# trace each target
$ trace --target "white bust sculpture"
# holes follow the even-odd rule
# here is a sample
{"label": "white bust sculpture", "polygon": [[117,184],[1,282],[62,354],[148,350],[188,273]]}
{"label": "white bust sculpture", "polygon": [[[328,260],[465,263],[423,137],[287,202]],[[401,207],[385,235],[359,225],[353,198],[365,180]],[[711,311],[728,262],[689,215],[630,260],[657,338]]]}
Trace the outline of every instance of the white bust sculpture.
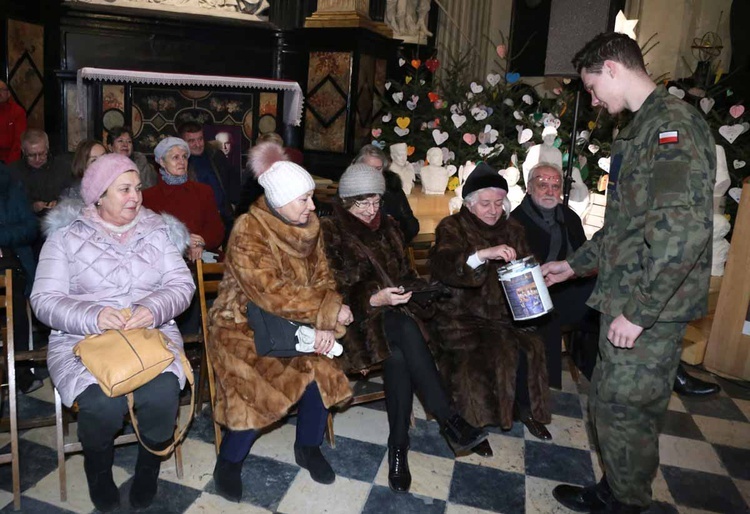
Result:
{"label": "white bust sculpture", "polygon": [[516,208],[522,201],[525,195],[523,187],[518,184],[520,177],[520,172],[516,167],[512,166],[504,170],[500,171],[500,175],[504,177],[508,184],[508,192],[507,196],[511,204],[511,210]]}
{"label": "white bust sculpture", "polygon": [[553,145],[557,136],[557,130],[552,126],[548,126],[543,129],[542,135],[543,143],[530,147],[526,158],[522,165],[524,181],[524,184],[527,185],[529,172],[533,166],[540,162],[545,162],[555,164],[562,169],[562,153]]}
{"label": "white bust sculpture", "polygon": [[583,219],[590,202],[589,197],[589,190],[582,178],[580,171],[577,167],[573,167],[572,172],[573,181],[571,187],[569,198],[569,207],[577,213]]}
{"label": "white bust sculpture", "polygon": [[714,186],[713,196],[714,204],[714,213],[723,214],[725,206],[725,200],[724,196],[730,187],[731,183],[725,151],[723,147],[717,144],[716,146],[717,162],[716,180]]}
{"label": "white bust sculpture", "polygon": [[723,276],[728,253],[730,247],[730,243],[725,238],[731,227],[729,222],[723,214],[714,214],[713,219],[713,226],[714,230],[713,234],[712,257],[712,265],[711,276]]}
{"label": "white bust sculpture", "polygon": [[449,169],[443,166],[443,157],[442,148],[434,147],[429,149],[426,153],[428,164],[420,169],[420,176],[422,181],[423,193],[428,194],[444,194],[446,190],[449,178],[453,174]]}
{"label": "white bust sculpture", "polygon": [[427,25],[428,16],[431,2],[430,0],[387,0],[386,6],[385,21],[393,31],[393,38],[400,39],[407,43],[426,44],[427,38],[433,34],[428,30]]}
{"label": "white bust sculpture", "polygon": [[406,195],[410,194],[416,179],[416,175],[412,165],[408,162],[407,147],[406,143],[398,143],[390,146],[390,156],[392,161],[390,165],[389,169],[401,177],[403,191]]}

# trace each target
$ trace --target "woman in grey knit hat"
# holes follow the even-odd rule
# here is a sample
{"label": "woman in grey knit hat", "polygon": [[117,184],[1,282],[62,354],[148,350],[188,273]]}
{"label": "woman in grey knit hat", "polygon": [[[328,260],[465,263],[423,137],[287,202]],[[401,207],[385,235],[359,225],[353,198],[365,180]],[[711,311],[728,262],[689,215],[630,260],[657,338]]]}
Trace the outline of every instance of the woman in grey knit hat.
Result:
{"label": "woman in grey knit hat", "polygon": [[343,340],[345,351],[339,362],[346,372],[367,372],[373,365],[382,364],[389,426],[389,486],[396,492],[407,492],[412,482],[407,459],[409,444],[408,434],[414,389],[419,393],[427,409],[439,422],[443,433],[456,453],[467,451],[488,438],[486,432],[472,426],[456,413],[443,387],[432,357],[415,316],[429,318],[433,311],[430,302],[424,302],[411,290],[426,285],[410,267],[402,234],[398,224],[381,210],[383,195],[386,187],[383,175],[365,164],[352,164],[345,172],[339,181],[338,201],[334,206],[334,214],[320,220],[329,264],[344,302],[351,308],[355,321],[349,328]]}

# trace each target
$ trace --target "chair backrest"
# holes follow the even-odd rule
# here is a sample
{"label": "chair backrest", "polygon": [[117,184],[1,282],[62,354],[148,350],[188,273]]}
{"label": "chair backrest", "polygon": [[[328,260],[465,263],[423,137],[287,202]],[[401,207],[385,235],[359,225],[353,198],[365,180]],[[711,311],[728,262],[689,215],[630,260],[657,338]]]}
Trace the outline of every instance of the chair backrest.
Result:
{"label": "chair backrest", "polygon": [[411,268],[416,270],[420,277],[429,278],[429,252],[435,242],[435,233],[420,233],[410,242],[407,250]]}
{"label": "chair backrest", "polygon": [[[6,348],[6,353],[9,363],[14,362],[15,360],[13,313],[13,272],[9,268],[0,278],[0,309],[5,309],[5,318],[6,322],[3,324],[2,341]],[[14,373],[14,366],[9,366],[8,374]]]}

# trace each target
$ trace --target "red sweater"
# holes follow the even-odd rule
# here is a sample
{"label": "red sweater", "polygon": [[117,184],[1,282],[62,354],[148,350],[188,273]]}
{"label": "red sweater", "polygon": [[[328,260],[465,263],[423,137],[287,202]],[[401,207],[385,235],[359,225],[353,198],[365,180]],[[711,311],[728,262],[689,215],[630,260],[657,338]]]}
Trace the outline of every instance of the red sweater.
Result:
{"label": "red sweater", "polygon": [[183,185],[167,185],[160,176],[156,185],[143,191],[143,205],[148,208],[158,213],[165,212],[174,216],[185,224],[190,233],[200,235],[205,241],[207,250],[215,251],[222,243],[225,229],[215,202],[213,191],[210,186],[189,180]]}
{"label": "red sweater", "polygon": [[27,127],[26,113],[23,108],[10,99],[0,104],[0,161],[9,164],[21,158],[21,136]]}

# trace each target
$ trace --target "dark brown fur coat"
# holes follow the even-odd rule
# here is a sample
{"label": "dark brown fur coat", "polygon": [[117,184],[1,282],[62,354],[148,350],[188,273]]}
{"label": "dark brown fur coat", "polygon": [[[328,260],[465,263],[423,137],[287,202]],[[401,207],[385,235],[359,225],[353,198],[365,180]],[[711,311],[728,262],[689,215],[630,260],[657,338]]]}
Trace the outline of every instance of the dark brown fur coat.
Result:
{"label": "dark brown fur coat", "polygon": [[504,262],[489,261],[474,270],[466,264],[467,258],[479,249],[504,244],[514,247],[519,259],[531,253],[525,239],[523,227],[516,221],[503,218],[493,226],[486,225],[463,207],[460,212],[442,220],[436,229],[436,242],[430,254],[431,277],[442,282],[451,289],[453,296],[438,304],[438,312],[434,319],[431,344],[440,370],[460,412],[471,423],[478,426],[499,425],[508,430],[512,425],[512,415],[519,350],[525,351],[529,368],[528,384],[533,418],[545,424],[550,422],[548,379],[544,346],[541,339],[530,329],[520,327],[514,323],[496,271]]}
{"label": "dark brown fur coat", "polygon": [[346,401],[351,395],[349,382],[336,361],[315,354],[291,358],[259,357],[256,353],[252,330],[247,325],[246,306],[248,298],[265,310],[284,318],[312,325],[317,329],[335,330],[337,337],[343,336],[344,327],[336,323],[342,300],[336,289],[323,250],[319,219],[313,214],[305,227],[288,225],[269,210],[264,197],[253,205],[248,213],[237,219],[229,241],[225,260],[227,267],[217,298],[209,313],[208,347],[215,372],[217,397],[214,413],[216,421],[234,430],[258,429],[269,425],[283,417],[300,398],[309,383],[316,381],[326,408]]}
{"label": "dark brown fur coat", "polygon": [[[395,286],[418,282],[417,273],[410,269],[403,237],[396,221],[384,215],[377,230],[372,230],[337,204],[332,216],[324,217],[321,222],[326,251],[331,269],[344,303],[350,306],[355,320],[348,328],[343,341],[344,353],[340,358],[343,369],[349,372],[364,370],[390,356],[390,349],[383,326],[383,314],[394,307],[371,307],[369,303],[371,295],[388,286],[381,278],[361,247],[360,242],[370,249]],[[415,314],[424,317],[429,315],[410,302],[409,307]]]}

